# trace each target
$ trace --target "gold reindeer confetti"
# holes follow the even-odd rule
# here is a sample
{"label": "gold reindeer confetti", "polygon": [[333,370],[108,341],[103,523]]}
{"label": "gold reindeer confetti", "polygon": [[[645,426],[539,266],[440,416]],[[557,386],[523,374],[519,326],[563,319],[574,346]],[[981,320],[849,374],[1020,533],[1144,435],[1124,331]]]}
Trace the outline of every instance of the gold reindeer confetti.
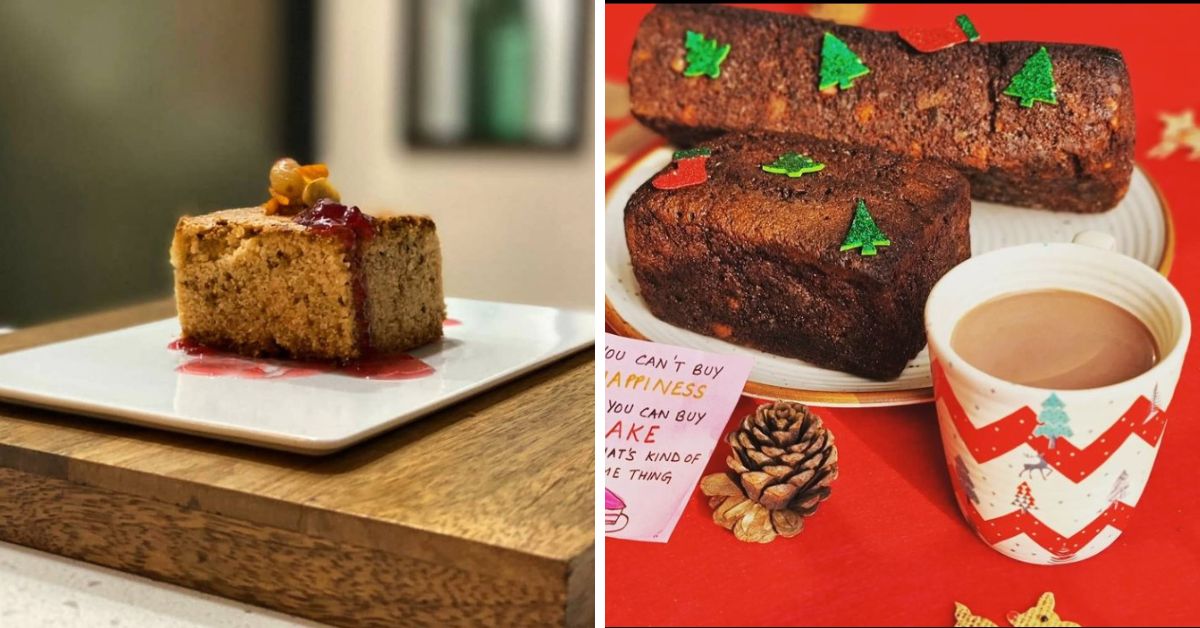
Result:
{"label": "gold reindeer confetti", "polygon": [[1055,602],[1054,593],[1046,592],[1041,595],[1036,605],[1022,613],[1010,612],[1008,616],[1009,622],[1015,627],[1034,627],[1038,626],[1055,627],[1080,627],[1078,623],[1062,620],[1055,611]]}
{"label": "gold reindeer confetti", "polygon": [[968,607],[955,601],[955,627],[995,627],[998,625],[984,617],[973,614]]}
{"label": "gold reindeer confetti", "polygon": [[[1021,613],[1010,612],[1007,617],[1010,624],[1015,627],[1064,627],[1069,628],[1080,627],[1078,623],[1062,620],[1055,611],[1055,602],[1054,593],[1046,592],[1041,595],[1036,605]],[[985,617],[973,614],[968,607],[955,601],[955,627],[994,627],[999,625]]]}

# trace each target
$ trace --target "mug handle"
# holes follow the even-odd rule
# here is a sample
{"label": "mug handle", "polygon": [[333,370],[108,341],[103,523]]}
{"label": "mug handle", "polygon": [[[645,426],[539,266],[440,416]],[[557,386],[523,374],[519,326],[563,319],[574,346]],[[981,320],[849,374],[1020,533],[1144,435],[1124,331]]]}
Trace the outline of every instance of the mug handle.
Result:
{"label": "mug handle", "polygon": [[1115,237],[1108,233],[1096,230],[1086,230],[1080,232],[1075,235],[1072,241],[1074,244],[1078,244],[1104,250],[1114,250],[1116,242]]}

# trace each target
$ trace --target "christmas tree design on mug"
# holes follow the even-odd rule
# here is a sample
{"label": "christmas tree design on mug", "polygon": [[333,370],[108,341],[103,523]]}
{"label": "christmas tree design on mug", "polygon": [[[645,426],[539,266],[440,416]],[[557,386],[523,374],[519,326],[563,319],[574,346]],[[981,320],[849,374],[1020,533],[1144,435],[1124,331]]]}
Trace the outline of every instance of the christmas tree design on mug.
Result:
{"label": "christmas tree design on mug", "polygon": [[1065,404],[1059,399],[1055,393],[1051,393],[1049,397],[1042,403],[1042,411],[1037,415],[1038,426],[1034,431],[1034,436],[1045,436],[1048,440],[1049,449],[1054,449],[1057,439],[1061,437],[1069,437],[1074,435],[1068,424],[1069,418],[1064,410]]}

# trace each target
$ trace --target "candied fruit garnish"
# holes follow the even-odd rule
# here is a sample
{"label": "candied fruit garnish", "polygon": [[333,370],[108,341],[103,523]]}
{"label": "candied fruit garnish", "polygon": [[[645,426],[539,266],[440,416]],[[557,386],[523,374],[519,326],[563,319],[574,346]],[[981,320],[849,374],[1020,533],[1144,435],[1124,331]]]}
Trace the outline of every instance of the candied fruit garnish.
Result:
{"label": "candied fruit garnish", "polygon": [[267,215],[279,213],[293,215],[323,199],[330,199],[340,202],[340,194],[328,180],[329,170],[325,164],[315,164],[301,165],[293,158],[283,158],[276,161],[270,169],[268,191],[270,199],[262,205]]}

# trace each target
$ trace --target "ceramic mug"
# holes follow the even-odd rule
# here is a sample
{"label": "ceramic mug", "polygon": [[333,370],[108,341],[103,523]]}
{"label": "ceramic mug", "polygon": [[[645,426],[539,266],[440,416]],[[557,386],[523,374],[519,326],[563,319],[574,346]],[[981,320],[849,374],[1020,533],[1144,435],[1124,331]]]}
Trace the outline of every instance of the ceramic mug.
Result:
{"label": "ceramic mug", "polygon": [[[1084,232],[1071,243],[1030,244],[997,250],[968,260],[949,271],[933,288],[926,304],[925,317],[938,418],[947,463],[958,505],[975,532],[992,548],[1011,558],[1035,564],[1071,563],[1091,557],[1112,544],[1126,526],[1148,480],[1163,433],[1190,336],[1190,316],[1181,295],[1162,275],[1135,259],[1112,251],[1112,237],[1096,232]],[[1064,289],[1096,295],[1124,308],[1144,322],[1158,344],[1160,360],[1145,373],[1118,384],[1082,390],[1053,390],[1016,384],[991,376],[965,362],[951,347],[951,336],[957,322],[973,307],[1002,294],[1043,289]],[[1057,429],[1039,429],[1050,412]],[[1030,359],[1037,360],[1037,347],[1030,347]]]}

